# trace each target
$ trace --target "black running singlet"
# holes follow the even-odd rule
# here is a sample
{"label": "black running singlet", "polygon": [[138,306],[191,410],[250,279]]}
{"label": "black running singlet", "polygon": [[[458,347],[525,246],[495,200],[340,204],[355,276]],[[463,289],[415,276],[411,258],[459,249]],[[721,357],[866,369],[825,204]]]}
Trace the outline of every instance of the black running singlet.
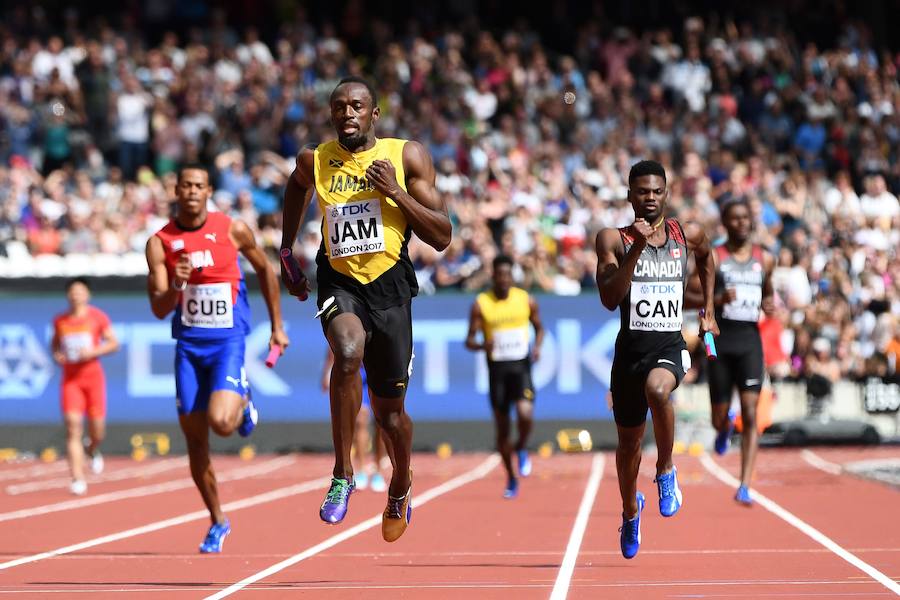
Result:
{"label": "black running singlet", "polygon": [[[658,247],[647,244],[635,266],[629,291],[619,306],[621,322],[616,344],[617,348],[629,353],[644,353],[670,345],[684,343],[681,333],[683,318],[683,299],[687,270],[687,246],[683,229],[675,218],[665,220],[666,242]],[[626,255],[635,241],[628,228],[619,228],[623,243]]]}
{"label": "black running singlet", "polygon": [[762,249],[754,245],[749,259],[743,262],[736,259],[723,244],[716,247],[717,256],[719,265],[716,272],[715,293],[721,293],[727,288],[735,289],[736,299],[716,309],[716,319],[722,334],[743,334],[754,333],[758,335],[758,323],[760,316],[762,293],[765,272]]}

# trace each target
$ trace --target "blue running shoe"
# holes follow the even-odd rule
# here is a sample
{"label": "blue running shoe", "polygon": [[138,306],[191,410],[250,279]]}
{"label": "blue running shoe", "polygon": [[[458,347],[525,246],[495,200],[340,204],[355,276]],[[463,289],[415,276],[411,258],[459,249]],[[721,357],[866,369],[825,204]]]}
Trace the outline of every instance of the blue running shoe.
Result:
{"label": "blue running shoe", "polygon": [[244,408],[242,421],[238,428],[238,432],[241,437],[248,437],[254,430],[258,422],[258,412],[248,392],[247,400],[247,404]]}
{"label": "blue running shoe", "polygon": [[384,478],[381,474],[376,472],[371,478],[370,483],[370,487],[372,491],[377,492],[383,492],[387,490],[388,486]]}
{"label": "blue running shoe", "polygon": [[749,507],[753,505],[753,500],[750,494],[748,487],[744,485],[740,485],[738,488],[734,498],[737,502],[745,506]]}
{"label": "blue running shoe", "polygon": [[510,499],[515,498],[518,494],[518,482],[516,478],[511,478],[508,482],[507,486],[504,491],[503,496],[506,499]]}
{"label": "blue running shoe", "polygon": [[728,415],[728,421],[724,430],[718,432],[715,439],[714,446],[715,452],[719,455],[723,455],[727,453],[730,443],[730,439],[733,433],[735,426],[735,413],[733,410],[729,410]]}
{"label": "blue running shoe", "polygon": [[364,490],[369,487],[369,479],[368,475],[364,472],[359,472],[354,475],[354,485],[355,489]]}
{"label": "blue running shoe", "polygon": [[331,486],[320,508],[320,516],[321,520],[329,524],[336,524],[341,522],[344,518],[348,510],[349,498],[356,486],[349,480],[342,478],[332,478]]}
{"label": "blue running shoe", "polygon": [[532,471],[532,463],[527,449],[522,449],[517,451],[518,466],[518,470],[521,477],[528,477]]}
{"label": "blue running shoe", "polygon": [[225,537],[231,532],[230,523],[226,518],[225,523],[213,523],[209,529],[207,535],[198,550],[202,553],[221,553],[223,544]]}
{"label": "blue running shoe", "polygon": [[633,519],[626,519],[623,513],[623,521],[622,525],[619,529],[620,535],[620,545],[623,557],[627,559],[633,558],[638,552],[641,540],[640,523],[640,516],[645,504],[645,498],[642,493],[637,492],[638,513]]}
{"label": "blue running shoe", "polygon": [[674,467],[671,472],[657,475],[655,482],[657,483],[659,495],[659,509],[662,516],[667,517],[673,516],[680,508],[683,502],[683,496],[677,481],[677,473]]}

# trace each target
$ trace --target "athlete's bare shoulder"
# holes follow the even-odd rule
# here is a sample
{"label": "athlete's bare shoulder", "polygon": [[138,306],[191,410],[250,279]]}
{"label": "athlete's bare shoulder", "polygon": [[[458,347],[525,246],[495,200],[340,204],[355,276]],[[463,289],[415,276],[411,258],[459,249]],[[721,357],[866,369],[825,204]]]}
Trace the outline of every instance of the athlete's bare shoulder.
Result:
{"label": "athlete's bare shoulder", "polygon": [[294,172],[294,176],[301,185],[308,187],[314,183],[314,168],[315,152],[318,146],[316,143],[307,143],[299,152],[296,158],[296,166]]}

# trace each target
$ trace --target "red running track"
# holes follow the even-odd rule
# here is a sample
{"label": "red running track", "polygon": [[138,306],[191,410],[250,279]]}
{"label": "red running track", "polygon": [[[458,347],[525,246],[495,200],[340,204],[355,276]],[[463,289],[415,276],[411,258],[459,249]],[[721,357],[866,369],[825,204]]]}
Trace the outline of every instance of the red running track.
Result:
{"label": "red running track", "polygon": [[853,464],[866,460],[900,461],[898,448],[871,449],[763,450],[758,461],[756,490],[765,497],[750,509],[735,504],[729,474],[736,474],[740,457],[675,457],[686,502],[677,516],[666,520],[658,514],[652,455],[645,455],[639,487],[649,499],[642,520],[643,543],[637,558],[626,562],[619,553],[617,529],[621,520],[613,454],[582,454],[535,458],[534,475],[522,481],[520,498],[502,500],[503,477],[495,457],[482,454],[458,455],[444,461],[428,454],[414,457],[414,513],[409,531],[394,545],[380,540],[380,518],[385,495],[363,490],[353,495],[346,523],[330,527],[319,522],[317,513],[330,471],[330,457],[318,455],[261,456],[246,462],[233,457],[215,457],[215,466],[224,477],[219,490],[234,529],[221,556],[200,555],[195,551],[209,523],[185,466],[176,458],[144,461],[110,458],[104,478],[93,478],[87,497],[74,498],[54,481],[66,476],[59,463],[0,465],[0,597],[196,598],[221,597],[258,598],[304,597],[329,599],[460,598],[570,599],[743,598],[890,598],[900,593],[900,490],[850,473]]}

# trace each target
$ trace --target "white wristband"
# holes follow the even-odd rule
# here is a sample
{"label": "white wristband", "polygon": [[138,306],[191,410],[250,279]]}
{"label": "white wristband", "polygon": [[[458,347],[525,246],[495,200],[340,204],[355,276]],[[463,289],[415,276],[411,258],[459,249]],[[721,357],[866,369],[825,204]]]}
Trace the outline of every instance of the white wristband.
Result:
{"label": "white wristband", "polygon": [[173,288],[178,291],[184,291],[187,287],[187,282],[186,280],[182,282],[180,286],[175,283],[175,280],[173,280],[172,285]]}

